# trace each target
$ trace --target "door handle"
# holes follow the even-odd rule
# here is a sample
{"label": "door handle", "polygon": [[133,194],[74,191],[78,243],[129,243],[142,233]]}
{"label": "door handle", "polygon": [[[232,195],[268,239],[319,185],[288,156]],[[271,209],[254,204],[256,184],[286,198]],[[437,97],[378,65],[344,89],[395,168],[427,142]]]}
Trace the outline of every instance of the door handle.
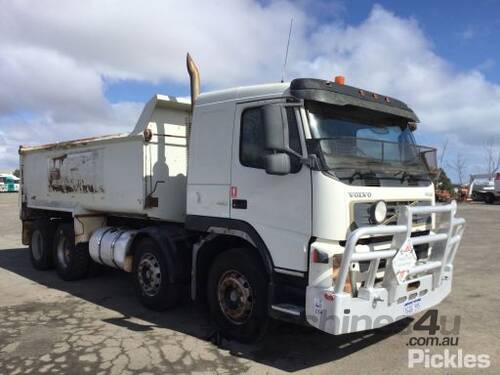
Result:
{"label": "door handle", "polygon": [[232,208],[237,209],[247,209],[247,200],[241,199],[233,199],[232,202]]}

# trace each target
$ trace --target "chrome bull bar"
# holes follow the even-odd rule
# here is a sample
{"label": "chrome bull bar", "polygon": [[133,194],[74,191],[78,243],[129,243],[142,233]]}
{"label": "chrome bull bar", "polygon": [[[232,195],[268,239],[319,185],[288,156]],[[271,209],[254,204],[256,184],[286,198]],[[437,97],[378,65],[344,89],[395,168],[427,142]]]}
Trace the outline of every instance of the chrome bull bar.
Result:
{"label": "chrome bull bar", "polygon": [[[452,268],[452,264],[464,230],[465,222],[464,218],[456,218],[457,205],[454,201],[446,205],[420,206],[404,206],[399,208],[397,212],[398,220],[396,225],[382,225],[359,228],[350,233],[347,239],[340,267],[339,274],[334,286],[334,294],[343,294],[350,267],[353,262],[369,261],[368,276],[362,289],[369,291],[373,290],[379,265],[381,259],[387,259],[382,286],[388,289],[389,303],[394,302],[395,292],[398,285],[396,278],[391,266],[391,260],[408,240],[413,246],[427,243],[432,245],[431,256],[425,261],[419,261],[409,271],[407,279],[418,275],[431,273],[433,277],[433,289],[438,288],[441,284],[444,272]],[[375,235],[394,235],[390,250],[375,250],[361,253],[356,251],[356,246],[360,238]],[[411,238],[413,216],[441,214],[439,223],[434,219],[434,231],[430,234]],[[365,293],[358,293],[359,297]]]}

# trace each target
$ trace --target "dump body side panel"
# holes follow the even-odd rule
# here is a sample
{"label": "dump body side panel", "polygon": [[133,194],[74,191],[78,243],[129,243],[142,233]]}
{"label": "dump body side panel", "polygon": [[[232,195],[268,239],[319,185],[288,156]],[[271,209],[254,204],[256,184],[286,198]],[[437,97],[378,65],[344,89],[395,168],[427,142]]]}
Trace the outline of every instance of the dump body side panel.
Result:
{"label": "dump body side panel", "polygon": [[30,208],[48,209],[68,211],[77,213],[86,211],[115,212],[139,214],[143,213],[144,205],[143,140],[138,136],[126,136],[105,140],[90,141],[84,144],[78,144],[44,150],[35,150],[22,155],[23,181],[23,199]]}
{"label": "dump body side panel", "polygon": [[148,209],[148,215],[155,218],[164,219],[177,222],[184,222],[186,209],[186,185],[187,163],[187,125],[190,119],[187,113],[180,112],[174,113],[163,108],[159,108],[154,111],[147,128],[152,132],[152,139],[144,145],[145,177],[145,189],[148,200],[145,204]]}

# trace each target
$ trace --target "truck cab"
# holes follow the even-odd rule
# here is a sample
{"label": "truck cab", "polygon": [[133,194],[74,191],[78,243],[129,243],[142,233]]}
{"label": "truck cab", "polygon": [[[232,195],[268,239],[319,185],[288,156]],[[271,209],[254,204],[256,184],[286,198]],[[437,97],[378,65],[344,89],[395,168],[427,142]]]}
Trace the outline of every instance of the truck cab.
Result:
{"label": "truck cab", "polygon": [[[434,188],[430,175],[435,167],[435,149],[417,145],[413,134],[418,118],[410,108],[396,99],[330,81],[311,79],[297,79],[289,83],[245,87],[199,95],[194,108],[188,165],[186,226],[190,229],[240,237],[258,249],[274,282],[270,309],[271,315],[290,319],[299,318],[324,331],[337,334],[358,331],[359,327],[337,324],[340,319],[367,315],[371,318],[362,329],[375,328],[384,324],[376,321],[377,307],[393,320],[438,303],[450,292],[451,268],[446,259],[455,250],[437,243],[433,228],[438,213],[434,211]],[[406,258],[407,265],[393,270],[390,259],[405,243],[414,259]],[[450,233],[459,242],[463,223],[453,222],[457,205],[446,206]],[[422,270],[398,279],[395,272],[409,273],[418,264]],[[446,277],[446,282],[438,290],[436,279]],[[346,251],[351,251],[353,258],[346,260]]]}

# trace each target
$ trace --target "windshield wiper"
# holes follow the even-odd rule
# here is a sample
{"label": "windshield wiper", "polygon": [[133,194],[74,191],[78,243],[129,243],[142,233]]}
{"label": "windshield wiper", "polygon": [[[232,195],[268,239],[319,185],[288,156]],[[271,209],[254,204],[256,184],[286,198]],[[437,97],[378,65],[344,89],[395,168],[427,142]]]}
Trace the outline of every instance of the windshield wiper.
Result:
{"label": "windshield wiper", "polygon": [[399,170],[392,176],[396,177],[401,174],[401,179],[402,183],[406,178],[407,180],[414,179],[419,179],[421,180],[426,178],[424,177],[427,177],[425,173],[419,173],[421,174],[415,173],[410,173],[405,170]]}
{"label": "windshield wiper", "polygon": [[[348,179],[351,183],[357,177],[359,177],[359,179],[365,179],[368,177],[374,178],[378,178],[375,171],[368,169],[366,172],[359,169],[354,169],[353,173],[351,175],[347,176],[340,177],[336,174],[339,179],[342,180]],[[341,168],[344,169],[353,169],[351,168]]]}

